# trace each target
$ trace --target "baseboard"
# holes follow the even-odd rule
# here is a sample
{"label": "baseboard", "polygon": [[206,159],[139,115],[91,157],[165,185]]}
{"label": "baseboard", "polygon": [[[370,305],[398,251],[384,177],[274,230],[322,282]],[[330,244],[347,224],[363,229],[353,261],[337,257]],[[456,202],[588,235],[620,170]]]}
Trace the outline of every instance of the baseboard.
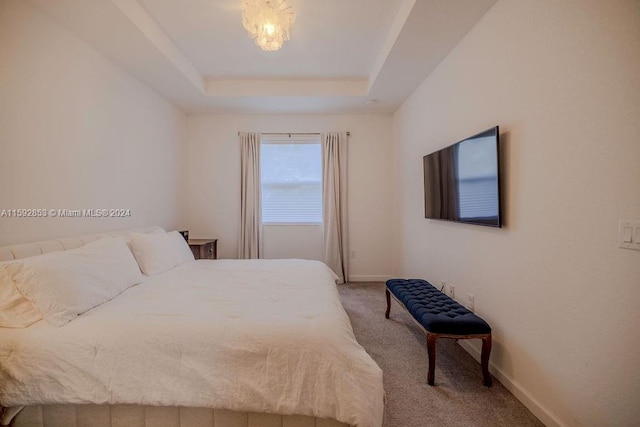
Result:
{"label": "baseboard", "polygon": [[350,275],[349,278],[349,282],[385,282],[390,279],[392,278],[392,276],[384,275]]}
{"label": "baseboard", "polygon": [[[542,422],[548,427],[563,427],[567,425],[562,423],[553,413],[546,408],[536,399],[532,396],[518,383],[510,378],[497,366],[490,362],[489,367],[490,373],[495,377],[522,403]],[[458,344],[480,363],[481,348],[478,345],[477,347],[470,342],[472,340],[459,340]]]}

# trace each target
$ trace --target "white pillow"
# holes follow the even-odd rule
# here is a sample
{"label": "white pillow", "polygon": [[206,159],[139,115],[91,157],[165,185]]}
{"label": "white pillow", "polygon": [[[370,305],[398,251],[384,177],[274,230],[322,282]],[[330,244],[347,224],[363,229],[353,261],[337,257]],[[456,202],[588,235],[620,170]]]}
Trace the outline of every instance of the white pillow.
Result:
{"label": "white pillow", "polygon": [[7,268],[8,262],[4,262],[0,264],[0,327],[15,328],[24,328],[42,319],[42,317],[34,307],[33,304],[29,301],[18,291],[9,275]]}
{"label": "white pillow", "polygon": [[194,256],[186,241],[177,231],[167,233],[154,233],[150,234],[136,233],[132,233],[131,247],[134,255],[142,272],[149,276],[163,272],[186,262],[194,260]]}
{"label": "white pillow", "polygon": [[46,321],[56,326],[61,326],[90,309],[110,300],[129,287],[142,281],[143,277],[130,250],[122,238],[104,238],[72,250],[49,253],[10,262],[6,268],[17,289],[32,303]]}

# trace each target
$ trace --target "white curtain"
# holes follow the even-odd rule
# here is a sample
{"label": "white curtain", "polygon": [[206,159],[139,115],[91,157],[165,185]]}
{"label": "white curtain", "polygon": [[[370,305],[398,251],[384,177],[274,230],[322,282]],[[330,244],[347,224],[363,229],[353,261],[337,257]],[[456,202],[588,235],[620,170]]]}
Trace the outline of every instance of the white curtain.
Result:
{"label": "white curtain", "polygon": [[349,261],[347,199],[347,132],[331,132],[321,135],[323,162],[323,216],[324,228],[323,261],[339,276],[342,283],[347,282],[349,277]]}
{"label": "white curtain", "polygon": [[261,195],[260,172],[260,133],[240,133],[241,153],[241,209],[240,226],[238,250],[238,258],[243,259],[256,259],[260,258],[261,235]]}

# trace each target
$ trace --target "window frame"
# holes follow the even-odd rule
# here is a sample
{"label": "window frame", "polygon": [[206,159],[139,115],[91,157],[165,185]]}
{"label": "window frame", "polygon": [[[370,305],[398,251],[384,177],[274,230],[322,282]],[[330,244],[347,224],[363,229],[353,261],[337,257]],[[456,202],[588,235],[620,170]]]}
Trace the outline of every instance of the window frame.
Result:
{"label": "window frame", "polygon": [[[321,138],[319,134],[312,134],[310,135],[293,133],[291,134],[266,135],[262,134],[260,142],[261,148],[263,144],[268,145],[291,145],[295,144],[306,145],[319,145],[321,149]],[[263,185],[262,180],[262,164],[261,165],[260,183],[261,199],[260,208],[261,226],[324,226],[324,200],[322,200],[322,188],[323,184],[322,167],[321,168],[321,176],[320,180],[321,188],[321,200],[322,206],[321,213],[322,219],[318,222],[265,222],[262,218],[263,209],[262,194]],[[322,162],[322,153],[320,157],[321,164]],[[262,156],[260,162],[262,163]]]}

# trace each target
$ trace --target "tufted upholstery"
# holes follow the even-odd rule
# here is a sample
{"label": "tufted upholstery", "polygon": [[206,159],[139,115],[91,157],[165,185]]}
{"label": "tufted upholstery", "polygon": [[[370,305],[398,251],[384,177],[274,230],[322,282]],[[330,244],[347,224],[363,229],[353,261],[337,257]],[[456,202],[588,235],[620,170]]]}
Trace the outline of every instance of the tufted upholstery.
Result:
{"label": "tufted upholstery", "polygon": [[58,405],[37,405],[25,407],[11,423],[11,427],[81,427],[85,426],[96,427],[116,427],[120,426],[135,427],[153,427],[206,426],[227,427],[347,427],[347,425],[331,419],[315,418],[311,416],[266,414],[266,413],[237,412],[232,410],[185,407],[164,407],[133,405],[95,405],[84,404],[73,405]]}
{"label": "tufted upholstery", "polygon": [[157,226],[144,228],[127,230],[123,230],[85,235],[28,243],[0,247],[0,262],[5,261],[9,261],[43,254],[48,252],[74,249],[101,238],[110,237],[122,237],[128,240],[133,232],[148,233],[163,229]]}
{"label": "tufted upholstery", "polygon": [[387,288],[399,301],[403,303],[410,313],[428,332],[440,334],[466,335],[477,334],[487,334],[491,332],[490,326],[482,319],[434,287],[428,281],[417,279],[391,279],[386,282]]}

